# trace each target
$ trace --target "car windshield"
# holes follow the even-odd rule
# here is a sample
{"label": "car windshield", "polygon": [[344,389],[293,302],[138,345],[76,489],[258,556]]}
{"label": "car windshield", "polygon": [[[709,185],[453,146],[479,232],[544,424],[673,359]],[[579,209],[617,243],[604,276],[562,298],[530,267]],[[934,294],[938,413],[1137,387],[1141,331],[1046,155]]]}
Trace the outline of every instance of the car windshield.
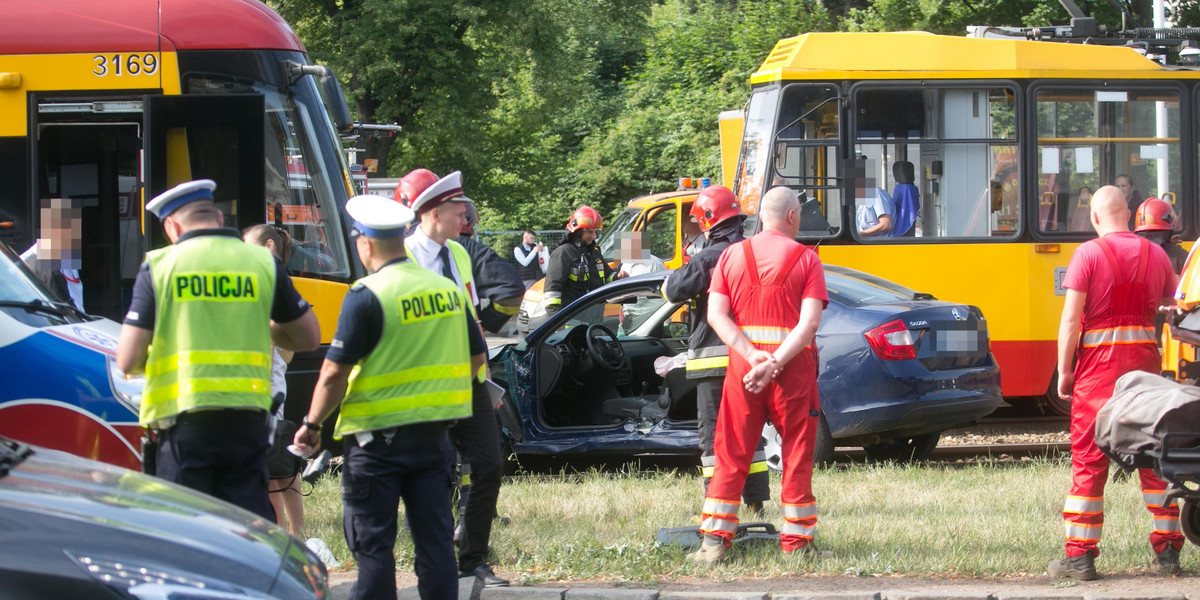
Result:
{"label": "car windshield", "polygon": [[919,295],[914,291],[889,281],[856,270],[829,265],[825,265],[826,285],[830,299],[844,306],[855,307],[901,301],[911,301]]}
{"label": "car windshield", "polygon": [[24,324],[35,327],[63,324],[80,320],[69,306],[58,301],[29,270],[19,257],[6,246],[0,243],[0,310],[12,318]]}
{"label": "car windshield", "polygon": [[616,250],[615,245],[619,232],[631,231],[633,222],[642,211],[637,208],[628,208],[616,218],[613,223],[607,226],[602,230],[598,244],[601,254],[607,259],[612,259]]}
{"label": "car windshield", "polygon": [[593,302],[577,307],[569,319],[559,329],[568,329],[581,325],[601,324],[609,328],[620,337],[630,335],[656,314],[667,301],[654,289],[623,290],[620,294],[596,298]]}

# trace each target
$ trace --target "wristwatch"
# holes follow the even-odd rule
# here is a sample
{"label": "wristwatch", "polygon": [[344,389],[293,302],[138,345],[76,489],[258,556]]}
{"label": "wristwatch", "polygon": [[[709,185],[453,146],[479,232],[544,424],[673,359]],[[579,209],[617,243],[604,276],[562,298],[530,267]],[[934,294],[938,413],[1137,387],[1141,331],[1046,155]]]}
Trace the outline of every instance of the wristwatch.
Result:
{"label": "wristwatch", "polygon": [[318,423],[313,423],[308,420],[306,415],[302,419],[302,425],[308,428],[310,431],[318,433],[321,431],[321,425]]}

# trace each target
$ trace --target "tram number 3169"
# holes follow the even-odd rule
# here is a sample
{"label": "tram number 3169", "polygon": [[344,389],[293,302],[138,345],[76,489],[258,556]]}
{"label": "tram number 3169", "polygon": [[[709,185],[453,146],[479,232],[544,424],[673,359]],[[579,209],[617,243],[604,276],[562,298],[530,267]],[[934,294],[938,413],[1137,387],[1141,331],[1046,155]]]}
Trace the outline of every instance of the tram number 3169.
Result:
{"label": "tram number 3169", "polygon": [[99,77],[105,77],[112,76],[119,77],[127,75],[131,76],[144,75],[154,75],[158,68],[158,57],[153,52],[144,54],[129,54],[95,55],[91,58],[94,66],[93,74]]}

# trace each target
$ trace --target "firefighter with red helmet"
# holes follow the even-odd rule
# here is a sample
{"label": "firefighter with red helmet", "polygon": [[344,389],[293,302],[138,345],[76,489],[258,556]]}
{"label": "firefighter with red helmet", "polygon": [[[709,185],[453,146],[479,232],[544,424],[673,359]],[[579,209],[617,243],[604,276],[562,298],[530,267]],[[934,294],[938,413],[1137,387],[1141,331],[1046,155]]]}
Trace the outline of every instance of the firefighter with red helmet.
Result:
{"label": "firefighter with red helmet", "polygon": [[602,217],[593,207],[584,205],[575,210],[566,225],[567,233],[560,241],[551,254],[545,280],[544,297],[548,314],[552,314],[589,292],[611,281],[628,276],[624,271],[614,272],[608,265],[596,244],[597,232],[602,226]]}
{"label": "firefighter with red helmet", "polygon": [[1178,243],[1179,238],[1173,233],[1177,222],[1177,216],[1170,203],[1160,199],[1152,197],[1144,201],[1137,209],[1134,221],[1136,234],[1162,247],[1167,254],[1177,275],[1180,274],[1189,253]]}
{"label": "firefighter with red helmet", "polygon": [[[722,396],[722,387],[729,356],[728,349],[707,322],[708,292],[713,270],[723,251],[728,247],[743,240],[742,226],[744,216],[734,193],[725,186],[706,187],[692,204],[689,214],[703,233],[703,247],[684,265],[671,273],[662,286],[663,297],[672,302],[690,301],[691,333],[684,372],[687,379],[695,381],[702,471],[705,491],[711,478],[715,462],[713,438]],[[743,500],[752,512],[761,513],[764,502],[769,499],[769,484],[766,458],[761,441],[742,491]]]}

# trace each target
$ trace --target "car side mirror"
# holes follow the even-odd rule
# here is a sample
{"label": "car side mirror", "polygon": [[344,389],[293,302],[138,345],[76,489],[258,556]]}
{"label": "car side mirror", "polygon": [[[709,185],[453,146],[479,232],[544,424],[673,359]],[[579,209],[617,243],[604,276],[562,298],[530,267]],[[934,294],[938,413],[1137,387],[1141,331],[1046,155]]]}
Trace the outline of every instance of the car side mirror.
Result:
{"label": "car side mirror", "polygon": [[670,321],[665,326],[666,337],[673,338],[681,338],[688,337],[690,333],[688,324],[684,322]]}

